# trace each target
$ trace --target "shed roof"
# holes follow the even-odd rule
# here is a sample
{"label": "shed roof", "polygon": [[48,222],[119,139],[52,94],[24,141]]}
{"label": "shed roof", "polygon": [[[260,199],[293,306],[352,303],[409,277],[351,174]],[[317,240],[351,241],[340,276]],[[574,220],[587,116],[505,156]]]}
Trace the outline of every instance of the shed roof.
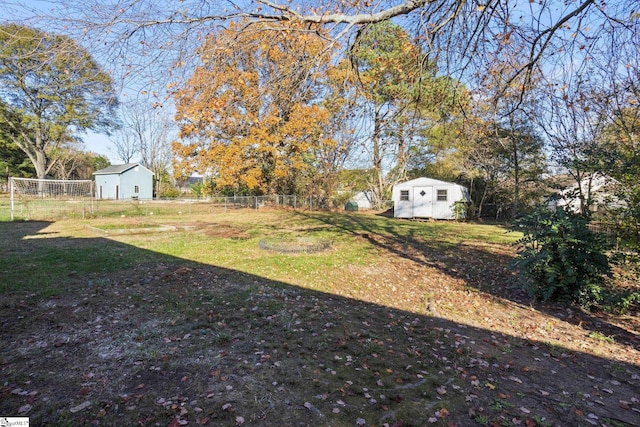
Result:
{"label": "shed roof", "polygon": [[397,186],[417,186],[438,185],[461,186],[455,183],[443,181],[431,178],[423,177],[419,177],[421,178],[417,178],[404,182],[398,183]]}
{"label": "shed roof", "polygon": [[[103,169],[94,172],[94,175],[104,175],[121,174],[137,166],[145,167],[137,163],[127,163],[129,164],[117,165],[111,165]],[[150,171],[152,174],[154,173]]]}

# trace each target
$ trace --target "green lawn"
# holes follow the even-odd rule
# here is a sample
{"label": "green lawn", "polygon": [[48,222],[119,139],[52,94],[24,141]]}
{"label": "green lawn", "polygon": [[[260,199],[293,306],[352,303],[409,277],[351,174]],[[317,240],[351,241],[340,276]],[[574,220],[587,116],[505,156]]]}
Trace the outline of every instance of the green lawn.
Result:
{"label": "green lawn", "polygon": [[5,194],[0,194],[0,222],[10,221],[11,219],[11,213],[9,196]]}
{"label": "green lawn", "polygon": [[[431,248],[449,253],[461,242],[469,242],[508,245],[518,239],[518,233],[511,233],[499,226],[454,222],[417,222],[372,215],[305,212],[266,212],[240,211],[229,214],[220,214],[211,222],[198,222],[200,217],[164,217],[140,221],[135,218],[109,218],[89,220],[61,221],[47,226],[56,229],[54,240],[45,232],[27,236],[27,240],[18,240],[7,247],[10,254],[28,252],[30,256],[20,261],[12,256],[0,260],[0,270],[4,272],[6,279],[0,285],[0,290],[20,290],[52,292],[56,284],[69,275],[93,275],[126,270],[148,259],[160,256],[169,262],[188,261],[232,269],[271,279],[299,283],[314,279],[322,272],[322,279],[341,272],[345,266],[362,265],[374,262],[382,246],[369,240],[367,236],[376,236],[393,245],[412,245],[428,241]],[[330,250],[315,254],[293,254],[265,251],[258,246],[261,239],[272,238],[284,240],[302,237],[329,240],[331,244]],[[108,231],[133,231],[137,228],[152,229],[175,223],[188,224],[192,222],[198,230],[123,235],[111,237],[118,245],[105,244],[103,236],[91,229]],[[5,225],[7,239],[18,239],[17,232],[12,232],[10,223]],[[227,230],[228,238],[217,238],[220,229]]]}

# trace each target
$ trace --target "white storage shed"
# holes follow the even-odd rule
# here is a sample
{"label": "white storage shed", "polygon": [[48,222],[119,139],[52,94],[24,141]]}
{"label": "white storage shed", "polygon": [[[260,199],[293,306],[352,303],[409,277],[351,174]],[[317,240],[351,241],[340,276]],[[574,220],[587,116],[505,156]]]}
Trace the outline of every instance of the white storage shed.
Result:
{"label": "white storage shed", "polygon": [[454,205],[457,202],[465,202],[469,201],[469,197],[467,188],[457,184],[424,177],[420,177],[403,183],[396,184],[393,188],[392,197],[394,204],[394,217],[403,218],[457,219],[457,214]]}

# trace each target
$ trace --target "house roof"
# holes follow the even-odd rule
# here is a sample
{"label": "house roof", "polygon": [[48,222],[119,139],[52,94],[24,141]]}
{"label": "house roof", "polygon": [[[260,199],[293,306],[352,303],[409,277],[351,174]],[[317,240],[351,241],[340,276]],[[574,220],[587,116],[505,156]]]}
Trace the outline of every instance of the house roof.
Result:
{"label": "house roof", "polygon": [[127,163],[129,164],[117,165],[111,165],[103,169],[94,172],[94,175],[121,174],[137,166],[144,167],[138,163]]}
{"label": "house roof", "polygon": [[189,185],[197,184],[199,183],[203,183],[204,181],[204,177],[198,176],[189,176],[187,179],[186,183]]}

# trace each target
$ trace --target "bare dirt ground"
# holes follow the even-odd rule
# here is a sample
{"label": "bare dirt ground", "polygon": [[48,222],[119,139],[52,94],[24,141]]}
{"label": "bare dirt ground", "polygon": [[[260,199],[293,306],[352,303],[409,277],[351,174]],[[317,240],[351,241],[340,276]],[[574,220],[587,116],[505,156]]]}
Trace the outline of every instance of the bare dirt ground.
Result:
{"label": "bare dirt ground", "polygon": [[[320,292],[315,286],[273,281],[236,271],[185,261],[148,258],[127,271],[87,277],[69,271],[58,295],[43,298],[21,292],[5,293],[0,298],[0,416],[29,416],[33,425],[88,425],[333,426],[640,426],[640,323],[636,313],[620,316],[584,312],[567,306],[534,304],[513,285],[512,273],[505,269],[513,250],[498,245],[467,243],[449,251],[431,249],[428,242],[400,242],[377,235],[361,234],[379,253],[376,263],[330,272]],[[247,238],[242,230],[222,229],[217,233],[203,228],[191,232],[208,233],[211,238]]]}

